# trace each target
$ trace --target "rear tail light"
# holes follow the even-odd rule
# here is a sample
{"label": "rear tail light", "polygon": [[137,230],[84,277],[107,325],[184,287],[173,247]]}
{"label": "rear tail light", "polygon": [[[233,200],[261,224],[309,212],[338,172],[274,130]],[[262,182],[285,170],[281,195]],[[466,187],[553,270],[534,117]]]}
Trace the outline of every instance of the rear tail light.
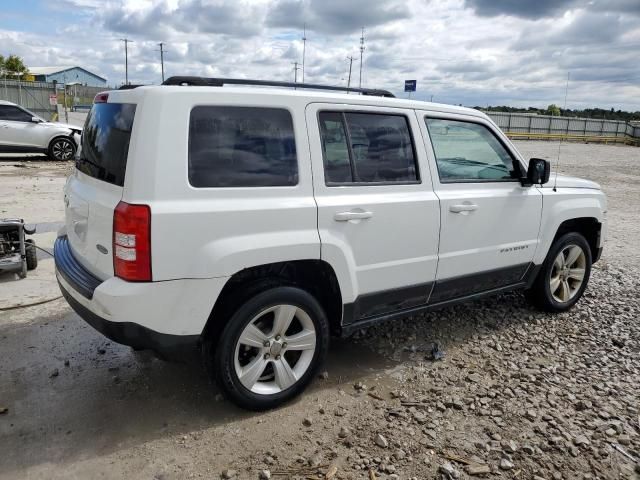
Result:
{"label": "rear tail light", "polygon": [[108,92],[101,92],[95,95],[93,103],[95,104],[100,103],[107,103],[109,94]]}
{"label": "rear tail light", "polygon": [[149,206],[130,204],[121,201],[117,206],[114,212],[113,231],[113,249],[114,273],[118,277],[128,281],[151,281],[151,214]]}

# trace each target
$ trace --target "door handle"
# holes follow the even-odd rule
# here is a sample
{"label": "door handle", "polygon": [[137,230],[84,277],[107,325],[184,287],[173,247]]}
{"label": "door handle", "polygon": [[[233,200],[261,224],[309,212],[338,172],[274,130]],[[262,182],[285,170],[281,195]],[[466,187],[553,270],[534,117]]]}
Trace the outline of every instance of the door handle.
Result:
{"label": "door handle", "polygon": [[471,212],[477,210],[478,206],[479,205],[468,203],[470,204],[464,204],[452,205],[448,208],[451,212],[456,213]]}
{"label": "door handle", "polygon": [[341,212],[334,215],[334,221],[344,221],[357,220],[368,219],[372,217],[373,213],[369,211],[349,211],[345,212]]}

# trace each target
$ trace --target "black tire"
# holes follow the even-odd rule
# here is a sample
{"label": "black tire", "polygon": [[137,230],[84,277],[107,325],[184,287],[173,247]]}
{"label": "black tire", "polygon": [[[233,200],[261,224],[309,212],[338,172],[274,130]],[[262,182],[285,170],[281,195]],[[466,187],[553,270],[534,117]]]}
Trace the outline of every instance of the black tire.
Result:
{"label": "black tire", "polygon": [[[314,377],[325,359],[329,343],[329,325],[325,312],[317,300],[308,292],[299,288],[284,286],[277,286],[258,293],[238,307],[231,315],[217,341],[210,339],[205,341],[205,362],[209,363],[208,370],[226,398],[242,408],[257,411],[274,408],[290,400],[302,392]],[[279,305],[291,305],[303,310],[313,323],[316,335],[315,346],[311,362],[302,376],[289,387],[276,393],[264,394],[252,392],[241,383],[235,368],[236,346],[245,327],[257,316],[265,310]],[[258,349],[258,356],[262,354]]]}
{"label": "black tire", "polygon": [[27,269],[30,271],[36,269],[38,264],[37,253],[34,240],[28,238],[25,242],[25,250]]}
{"label": "black tire", "polygon": [[[531,289],[526,292],[526,297],[533,305],[542,310],[550,312],[563,312],[569,310],[582,296],[587,286],[590,276],[592,261],[592,253],[589,245],[585,238],[580,234],[572,231],[561,236],[554,241]],[[584,277],[581,284],[575,293],[568,301],[562,302],[557,300],[551,292],[551,278],[554,268],[554,261],[561,251],[572,245],[580,247],[584,253],[585,260],[584,271]]]}
{"label": "black tire", "polygon": [[60,161],[66,161],[73,160],[75,156],[77,148],[74,140],[69,137],[55,137],[50,143],[47,152],[48,157],[53,160]]}

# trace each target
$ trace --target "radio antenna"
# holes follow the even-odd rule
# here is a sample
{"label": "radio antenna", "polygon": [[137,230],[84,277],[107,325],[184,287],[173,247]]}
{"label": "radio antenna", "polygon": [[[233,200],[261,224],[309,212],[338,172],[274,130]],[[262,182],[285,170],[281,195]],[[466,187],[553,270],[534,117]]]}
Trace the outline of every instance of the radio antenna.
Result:
{"label": "radio antenna", "polygon": [[[560,164],[561,148],[563,140],[563,137],[560,137],[556,166],[556,171],[555,173],[553,191],[556,192],[557,190],[557,181],[559,166]],[[570,77],[570,72],[567,72],[567,78],[565,91],[564,106],[564,110],[566,113],[567,106],[567,102],[568,92]],[[567,117],[567,122],[570,122],[569,117]]]}

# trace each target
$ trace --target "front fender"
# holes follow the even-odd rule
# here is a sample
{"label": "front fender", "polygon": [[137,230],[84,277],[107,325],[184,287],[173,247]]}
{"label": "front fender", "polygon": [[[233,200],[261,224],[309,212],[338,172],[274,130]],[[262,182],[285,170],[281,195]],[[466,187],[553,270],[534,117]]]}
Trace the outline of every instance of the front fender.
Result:
{"label": "front fender", "polygon": [[[599,223],[604,224],[607,205],[606,197],[602,191],[587,189],[564,189],[558,188],[557,192],[542,190],[543,196],[543,212],[540,233],[540,241],[533,260],[538,265],[543,263],[561,224],[566,221],[581,218],[595,218]],[[605,228],[602,228],[601,237],[601,242],[604,241]]]}

